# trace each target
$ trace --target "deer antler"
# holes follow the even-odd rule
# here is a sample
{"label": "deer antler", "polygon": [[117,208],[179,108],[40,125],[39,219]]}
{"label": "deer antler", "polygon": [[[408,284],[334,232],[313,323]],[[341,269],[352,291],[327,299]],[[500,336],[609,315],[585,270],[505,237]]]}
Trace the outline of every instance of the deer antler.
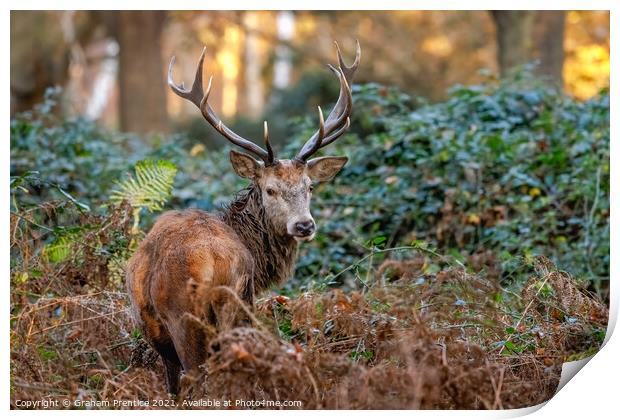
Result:
{"label": "deer antler", "polygon": [[172,73],[175,60],[173,55],[169,66],[168,77],[168,84],[174,93],[184,99],[188,100],[197,106],[208,123],[232,143],[260,157],[264,162],[268,166],[275,163],[275,157],[269,142],[267,125],[266,121],[264,125],[265,132],[264,139],[267,151],[253,142],[240,136],[228,128],[215,113],[208,103],[208,98],[211,90],[212,82],[212,76],[210,77],[206,92],[203,89],[203,66],[206,49],[206,46],[203,50],[199,60],[194,81],[190,90],[185,89],[182,81],[181,86],[175,85]]}
{"label": "deer antler", "polygon": [[335,41],[339,65],[338,68],[328,65],[331,70],[336,74],[340,82],[340,93],[337,102],[325,121],[324,120],[319,106],[320,121],[319,128],[305,144],[295,158],[297,161],[304,162],[318,150],[323,147],[327,146],[341,136],[350,127],[350,117],[352,109],[352,103],[351,84],[355,73],[359,65],[361,54],[361,50],[359,42],[357,40],[356,57],[351,66],[347,66],[344,62],[338,45]]}

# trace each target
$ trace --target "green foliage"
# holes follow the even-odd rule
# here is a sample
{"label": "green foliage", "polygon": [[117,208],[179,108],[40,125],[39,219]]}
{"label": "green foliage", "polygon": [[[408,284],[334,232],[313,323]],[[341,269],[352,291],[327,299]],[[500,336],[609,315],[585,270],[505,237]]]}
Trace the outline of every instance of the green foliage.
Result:
{"label": "green foliage", "polygon": [[46,362],[51,361],[57,358],[59,356],[58,355],[55,350],[45,346],[39,346],[37,349],[39,356],[41,360]]}
{"label": "green foliage", "polygon": [[352,360],[357,361],[361,359],[365,360],[366,361],[370,361],[373,359],[374,355],[373,351],[369,350],[365,350],[367,351],[352,351],[349,356]]}
{"label": "green foliage", "polygon": [[[368,269],[384,260],[389,253],[378,253],[361,265],[356,262],[374,250],[423,244],[422,249],[453,257],[455,263],[472,267],[472,259],[486,250],[492,252],[485,266],[495,265],[506,283],[522,281],[527,275],[522,268],[534,255],[547,255],[560,267],[599,290],[606,290],[609,277],[609,96],[606,91],[586,102],[574,100],[521,74],[510,80],[475,86],[455,86],[446,102],[429,104],[395,89],[374,84],[354,85],[354,111],[351,132],[330,146],[324,153],[348,155],[351,160],[333,182],[318,187],[311,208],[320,228],[314,242],[302,246],[295,276],[287,288],[345,285],[357,287]],[[232,172],[227,155],[229,148],[205,151],[199,142],[183,136],[149,139],[150,147],[141,139],[102,130],[89,121],[55,118],[41,110],[15,119],[11,123],[11,155],[12,193],[21,206],[60,198],[80,208],[79,203],[99,210],[95,204],[106,203],[114,182],[136,162],[166,160],[183,169],[177,174],[168,208],[196,207],[214,211],[229,201],[235,192],[247,184]],[[316,117],[312,111],[305,119],[292,120],[293,135],[277,153],[290,158],[316,128]],[[163,209],[160,193],[169,191],[163,180],[156,194],[141,196],[138,177],[123,183],[114,198],[133,198],[135,202]],[[40,183],[34,186],[26,177],[38,170]],[[154,219],[148,215],[141,223],[145,231]],[[27,194],[19,189],[20,182],[30,185]],[[154,176],[173,174],[171,166]],[[352,266],[336,280],[333,276]],[[439,266],[425,268],[433,273]],[[73,203],[61,191],[75,199]]]}
{"label": "green foliage", "polygon": [[49,244],[45,245],[42,251],[42,255],[44,259],[52,263],[58,263],[63,262],[70,258],[75,244],[82,237],[83,229],[77,228],[72,228],[74,229],[62,230],[58,229],[54,238]]}
{"label": "green foliage", "polygon": [[405,244],[420,238],[445,254],[470,255],[492,249],[506,280],[522,279],[524,274],[516,269],[528,255],[548,255],[562,268],[597,287],[609,280],[609,97],[606,92],[586,102],[579,102],[527,78],[497,84],[454,88],[447,102],[414,108],[415,101],[391,90],[377,85],[354,86],[355,110],[353,133],[340,140],[329,152],[349,155],[350,162],[333,182],[316,191],[313,211],[321,226],[316,245],[304,248],[298,276],[302,278],[342,269],[367,252],[361,245],[376,237],[387,236],[386,247]]}
{"label": "green foliage", "polygon": [[94,122],[81,118],[70,118],[64,119],[55,115],[53,111],[56,105],[58,92],[50,89],[46,96],[46,101],[30,113],[24,114],[11,120],[10,128],[11,150],[11,175],[22,175],[28,171],[38,171],[41,179],[45,180],[45,184],[40,187],[28,201],[37,202],[59,197],[59,191],[49,187],[50,185],[59,186],[68,193],[86,203],[106,197],[102,192],[111,187],[111,182],[119,177],[123,171],[131,165],[127,158],[131,153],[131,149],[135,144],[136,140],[100,129]]}
{"label": "green foliage", "polygon": [[132,207],[136,208],[145,208],[149,211],[155,211],[162,210],[164,204],[170,197],[175,176],[177,172],[176,166],[171,162],[164,160],[154,161],[150,160],[136,162],[135,169],[135,178],[131,175],[117,184],[117,189],[112,191],[110,199],[113,203],[118,204],[125,200],[129,202]]}

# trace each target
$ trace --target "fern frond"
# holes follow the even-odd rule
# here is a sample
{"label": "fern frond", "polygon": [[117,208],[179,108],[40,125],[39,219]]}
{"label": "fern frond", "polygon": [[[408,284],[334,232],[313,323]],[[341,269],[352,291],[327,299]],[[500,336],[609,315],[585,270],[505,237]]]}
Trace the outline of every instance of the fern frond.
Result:
{"label": "fern frond", "polygon": [[44,246],[42,250],[42,255],[45,260],[51,263],[56,264],[66,261],[72,254],[75,250],[75,247],[83,237],[84,233],[83,229],[72,229],[58,233],[52,242]]}
{"label": "fern frond", "polygon": [[111,194],[111,202],[118,203],[127,200],[133,208],[145,208],[151,211],[156,211],[160,210],[171,195],[173,183],[177,172],[176,166],[171,162],[164,160],[153,161],[151,160],[138,161],[135,167],[135,177],[130,175],[128,178],[117,183],[117,189],[113,190]]}

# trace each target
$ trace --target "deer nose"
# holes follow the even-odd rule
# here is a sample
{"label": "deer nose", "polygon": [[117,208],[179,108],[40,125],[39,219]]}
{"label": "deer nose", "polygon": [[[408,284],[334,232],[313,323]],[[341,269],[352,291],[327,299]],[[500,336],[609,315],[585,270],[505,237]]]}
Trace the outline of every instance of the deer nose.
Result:
{"label": "deer nose", "polygon": [[315,224],[313,220],[305,220],[307,221],[297,222],[294,226],[296,235],[302,237],[304,237],[309,236],[313,234],[315,230]]}

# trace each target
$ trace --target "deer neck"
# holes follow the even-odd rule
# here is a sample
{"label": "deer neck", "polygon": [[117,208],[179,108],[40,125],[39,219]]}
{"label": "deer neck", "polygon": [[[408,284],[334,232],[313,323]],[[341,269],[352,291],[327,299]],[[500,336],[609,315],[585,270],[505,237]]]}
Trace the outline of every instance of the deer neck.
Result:
{"label": "deer neck", "polygon": [[252,184],[249,188],[240,192],[232,203],[225,208],[223,214],[223,220],[236,232],[252,255],[255,263],[254,276],[254,284],[255,292],[259,293],[273,285],[280,285],[290,278],[293,272],[297,254],[297,242],[289,236],[277,234],[271,223],[266,219],[259,189]]}

